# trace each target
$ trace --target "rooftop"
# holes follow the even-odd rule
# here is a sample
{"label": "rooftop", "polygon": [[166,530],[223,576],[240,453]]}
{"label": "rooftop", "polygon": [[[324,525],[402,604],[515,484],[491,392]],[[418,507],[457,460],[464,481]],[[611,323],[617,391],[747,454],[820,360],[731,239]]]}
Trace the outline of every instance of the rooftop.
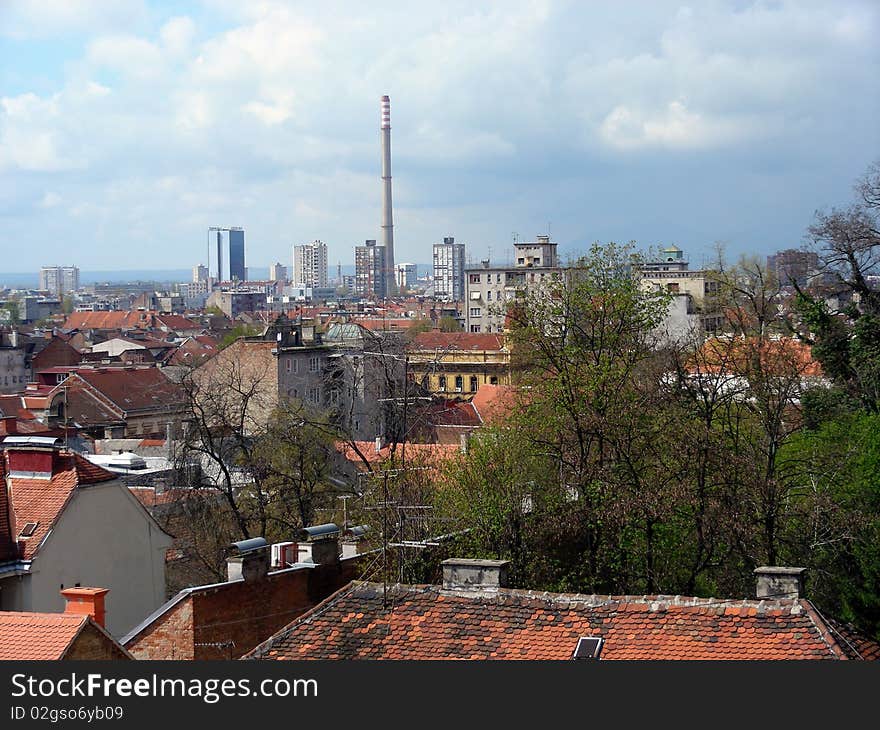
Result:
{"label": "rooftop", "polygon": [[435,585],[399,585],[388,588],[392,611],[383,607],[383,584],[354,581],[255,649],[247,658],[280,659],[497,659],[570,660],[580,637],[601,637],[604,641],[601,659],[709,660],[836,659],[859,658],[846,652],[840,643],[858,646],[826,622],[807,600],[730,600],[659,595],[625,596],[562,594],[505,589],[492,593],[447,590]]}

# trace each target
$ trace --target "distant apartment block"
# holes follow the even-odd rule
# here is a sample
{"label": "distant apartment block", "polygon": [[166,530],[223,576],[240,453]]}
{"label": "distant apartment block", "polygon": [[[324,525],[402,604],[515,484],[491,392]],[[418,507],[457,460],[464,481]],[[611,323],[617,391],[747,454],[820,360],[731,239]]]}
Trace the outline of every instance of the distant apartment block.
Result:
{"label": "distant apartment block", "polygon": [[396,265],[396,281],[398,289],[410,288],[416,286],[417,282],[417,265],[414,263],[402,263]]}
{"label": "distant apartment block", "polygon": [[287,267],[278,262],[277,262],[270,265],[269,272],[269,279],[275,281],[287,282]]}
{"label": "distant apartment block", "polygon": [[558,266],[557,243],[551,242],[549,236],[539,235],[535,242],[523,242],[514,244],[514,260],[509,266],[493,267],[488,259],[482,261],[480,265],[465,267],[465,281],[466,299],[464,309],[466,331],[470,333],[503,333],[507,303],[523,292],[534,291],[560,277],[563,270]]}
{"label": "distant apartment block", "polygon": [[68,293],[78,290],[80,285],[80,278],[78,266],[45,266],[41,268],[39,276],[39,290],[49,291],[50,295],[60,299]]}
{"label": "distant apartment block", "polygon": [[433,244],[433,282],[435,298],[447,301],[461,301],[465,293],[465,243],[455,243],[454,237],[445,237],[442,243]]}
{"label": "distant apartment block", "polygon": [[328,268],[327,245],[318,239],[310,243],[293,246],[293,273],[292,284],[302,284],[313,287],[328,287]]}
{"label": "distant apartment block", "polygon": [[806,287],[812,278],[818,274],[819,266],[819,258],[816,252],[793,249],[785,249],[767,257],[767,269],[775,275],[780,285],[785,286],[791,286],[795,283],[800,287]]}
{"label": "distant apartment block", "polygon": [[385,247],[376,244],[376,240],[365,240],[365,245],[355,247],[355,295],[383,298],[387,295],[385,271],[386,267]]}
{"label": "distant apartment block", "polygon": [[192,274],[192,283],[196,283],[206,281],[208,280],[209,272],[207,267],[203,265],[198,265],[193,267]]}

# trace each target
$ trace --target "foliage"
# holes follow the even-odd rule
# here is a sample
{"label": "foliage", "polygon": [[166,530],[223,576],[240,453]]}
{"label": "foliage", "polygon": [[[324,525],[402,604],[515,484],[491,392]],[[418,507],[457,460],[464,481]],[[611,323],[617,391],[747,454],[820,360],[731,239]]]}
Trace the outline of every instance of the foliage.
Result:
{"label": "foliage", "polygon": [[462,327],[460,323],[456,318],[449,315],[445,315],[439,319],[438,326],[441,332],[445,332],[449,333],[462,331]]}
{"label": "foliage", "polygon": [[219,344],[219,350],[224,349],[240,338],[254,336],[261,334],[262,328],[253,325],[241,324],[234,327],[226,333]]}

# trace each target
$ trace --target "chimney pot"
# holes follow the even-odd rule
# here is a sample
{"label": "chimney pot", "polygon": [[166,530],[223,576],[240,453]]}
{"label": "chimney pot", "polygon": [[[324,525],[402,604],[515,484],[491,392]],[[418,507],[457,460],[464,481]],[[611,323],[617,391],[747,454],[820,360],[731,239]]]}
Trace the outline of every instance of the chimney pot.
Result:
{"label": "chimney pot", "polygon": [[237,555],[227,557],[227,578],[229,582],[242,579],[246,582],[255,582],[264,579],[269,572],[270,562],[270,545],[261,547],[243,552]]}
{"label": "chimney pot", "polygon": [[508,572],[509,560],[493,560],[453,558],[442,561],[443,579],[443,588],[447,590],[471,591],[493,593],[508,586]]}
{"label": "chimney pot", "polygon": [[762,566],[755,569],[754,572],[757,578],[756,595],[758,599],[797,599],[804,595],[804,588],[806,568],[798,567]]}
{"label": "chimney pot", "polygon": [[100,627],[105,627],[106,612],[105,607],[105,598],[110,589],[88,587],[76,587],[60,590],[61,595],[66,599],[65,614],[81,614],[89,615]]}

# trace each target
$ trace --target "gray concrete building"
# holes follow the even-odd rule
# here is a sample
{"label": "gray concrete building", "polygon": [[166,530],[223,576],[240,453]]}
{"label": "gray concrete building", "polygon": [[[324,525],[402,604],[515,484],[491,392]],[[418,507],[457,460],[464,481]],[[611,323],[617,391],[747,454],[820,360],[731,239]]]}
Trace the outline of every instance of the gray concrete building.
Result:
{"label": "gray concrete building", "polygon": [[478,265],[465,267],[465,283],[466,299],[464,305],[465,327],[467,332],[482,333],[503,332],[507,302],[523,291],[535,291],[561,276],[563,271],[558,262],[557,243],[551,242],[549,236],[539,235],[535,242],[519,242],[514,245],[514,260],[505,266],[493,266],[487,258]]}

